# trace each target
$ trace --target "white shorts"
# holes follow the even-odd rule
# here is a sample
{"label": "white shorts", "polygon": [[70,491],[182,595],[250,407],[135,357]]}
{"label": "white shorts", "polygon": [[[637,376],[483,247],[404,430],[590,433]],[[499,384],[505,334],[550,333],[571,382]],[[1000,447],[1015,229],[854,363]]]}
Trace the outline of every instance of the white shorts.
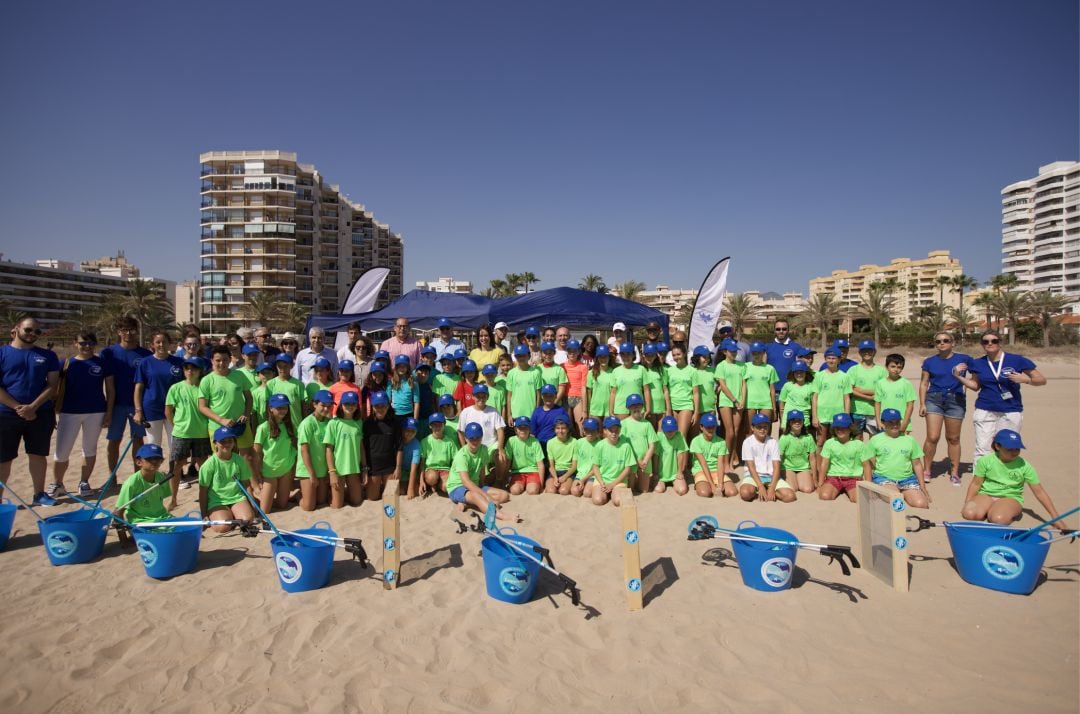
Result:
{"label": "white shorts", "polygon": [[149,421],[149,425],[146,429],[146,435],[144,439],[144,443],[149,444],[156,444],[164,447],[168,445],[171,453],[171,438],[172,426],[166,419]]}
{"label": "white shorts", "polygon": [[97,451],[97,444],[102,427],[104,413],[73,414],[60,413],[57,425],[53,461],[62,463],[67,462],[79,431],[82,430],[82,454],[84,458],[96,457]]}
{"label": "white shorts", "polygon": [[975,446],[972,463],[976,463],[981,456],[992,452],[993,437],[1002,429],[1010,429],[1020,433],[1022,425],[1023,417],[1023,412],[996,412],[976,408],[973,413],[973,421],[975,432]]}

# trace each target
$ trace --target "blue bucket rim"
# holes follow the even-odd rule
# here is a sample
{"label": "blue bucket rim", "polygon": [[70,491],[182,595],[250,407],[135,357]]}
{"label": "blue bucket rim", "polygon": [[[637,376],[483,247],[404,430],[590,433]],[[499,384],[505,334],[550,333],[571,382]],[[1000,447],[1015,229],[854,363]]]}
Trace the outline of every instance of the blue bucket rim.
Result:
{"label": "blue bucket rim", "polygon": [[82,519],[75,522],[84,522],[100,520],[111,520],[112,517],[110,513],[102,509],[91,509],[86,507],[56,514],[42,518],[38,523],[64,522],[69,520],[73,516],[90,513],[91,517]]}

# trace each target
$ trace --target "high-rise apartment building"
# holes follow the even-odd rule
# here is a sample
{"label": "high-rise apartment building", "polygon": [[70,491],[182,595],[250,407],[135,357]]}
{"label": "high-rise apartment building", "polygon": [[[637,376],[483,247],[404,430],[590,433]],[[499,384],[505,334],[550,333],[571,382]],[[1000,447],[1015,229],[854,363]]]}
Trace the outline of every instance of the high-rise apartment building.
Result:
{"label": "high-rise apartment building", "polygon": [[297,163],[295,152],[273,151],[212,151],[201,154],[201,243],[200,318],[210,333],[220,334],[244,322],[244,307],[256,291],[271,291],[282,301],[295,303],[315,313],[337,313],[356,278],[368,268],[380,266],[391,268],[377,304],[382,305],[402,295],[403,239],[377,220],[363,205],[350,201],[336,185],[328,184],[314,166]]}
{"label": "high-rise apartment building", "polygon": [[473,283],[470,281],[457,279],[452,277],[440,277],[435,281],[417,281],[415,284],[416,289],[434,292],[462,294],[471,294],[473,291]]}
{"label": "high-rise apartment building", "polygon": [[174,309],[176,323],[180,325],[191,323],[199,324],[200,318],[199,302],[200,290],[198,281],[191,280],[177,283],[175,290],[176,295]]}
{"label": "high-rise apartment building", "polygon": [[1002,189],[1002,272],[1017,276],[1020,290],[1047,290],[1054,293],[1080,296],[1080,162],[1060,161],[1039,167],[1038,176],[1011,184]]}

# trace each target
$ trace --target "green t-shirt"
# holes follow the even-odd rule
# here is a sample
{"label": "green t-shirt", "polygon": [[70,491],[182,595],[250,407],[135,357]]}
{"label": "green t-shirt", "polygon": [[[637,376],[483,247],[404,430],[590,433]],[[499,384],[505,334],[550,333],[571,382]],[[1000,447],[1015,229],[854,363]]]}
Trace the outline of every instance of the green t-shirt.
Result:
{"label": "green t-shirt", "polygon": [[779,380],[775,369],[771,364],[757,365],[751,363],[745,365],[745,374],[744,378],[747,386],[746,405],[747,409],[770,409],[774,408],[770,393],[770,386],[776,384]]}
{"label": "green t-shirt", "polygon": [[[312,414],[304,418],[297,431],[298,450],[307,443],[311,462],[317,478],[323,478],[328,476],[324,438],[331,420],[327,419],[320,421]],[[308,478],[312,477],[302,457],[298,452],[297,458],[296,473],[296,478]]]}
{"label": "green t-shirt", "polygon": [[817,397],[818,416],[820,423],[828,425],[834,415],[844,412],[844,396],[851,394],[851,382],[846,373],[838,370],[834,373],[825,370],[817,373],[814,378],[815,390]]}
{"label": "green t-shirt", "polygon": [[495,384],[488,384],[489,393],[487,405],[494,409],[501,415],[505,414],[506,397],[506,387],[505,380],[496,379]]}
{"label": "green t-shirt", "polygon": [[578,480],[587,478],[595,462],[595,448],[599,441],[594,442],[590,442],[587,437],[580,437],[575,442],[575,457],[577,464],[577,470],[575,476]]}
{"label": "green t-shirt", "polygon": [[533,367],[523,370],[515,366],[506,376],[506,385],[510,406],[511,417],[530,416],[538,404],[538,391],[542,385],[542,376],[539,368]]}
{"label": "green t-shirt", "polygon": [[444,429],[443,439],[436,439],[433,435],[429,435],[421,440],[421,455],[425,468],[437,470],[449,470],[455,455],[459,448],[455,432],[449,432]]}
{"label": "green t-shirt", "polygon": [[448,394],[452,395],[456,392],[457,387],[461,380],[460,374],[438,372],[431,378],[432,390],[436,397]]}
{"label": "green t-shirt", "polygon": [[666,367],[667,382],[673,411],[693,410],[693,396],[692,391],[695,381],[696,368],[689,365],[682,367],[671,365]]}
{"label": "green t-shirt", "polygon": [[615,481],[622,473],[624,469],[636,466],[632,447],[627,439],[620,435],[619,441],[612,445],[606,438],[596,442],[594,449],[594,463],[599,469],[600,480],[606,484]]}
{"label": "green t-shirt", "polygon": [[270,436],[270,423],[263,423],[257,428],[254,441],[262,447],[262,477],[267,478],[276,478],[282,476],[295,466],[297,455],[293,442],[284,426],[280,426],[277,439]]}
{"label": "green t-shirt", "polygon": [[889,437],[886,433],[882,432],[873,436],[865,445],[862,458],[863,462],[874,458],[873,473],[895,481],[899,481],[914,475],[912,461],[925,455],[922,448],[914,438],[906,434],[900,434],[896,439]]}
{"label": "green t-shirt", "polygon": [[[169,476],[158,471],[150,482],[145,480],[141,472],[136,472],[125,480],[120,489],[117,504],[129,504],[124,507],[124,520],[134,524],[171,518],[171,514],[164,506],[165,499],[170,496]],[[132,503],[128,503],[131,499],[139,496],[155,485],[157,481],[156,487]]]}
{"label": "green t-shirt", "polygon": [[339,477],[361,473],[362,467],[362,444],[363,428],[362,421],[358,420],[341,418],[335,418],[330,420],[323,439],[323,444],[332,446],[335,469]]}
{"label": "green t-shirt", "polygon": [[595,376],[590,368],[586,381],[586,387],[590,393],[588,407],[588,415],[601,419],[609,414],[609,401],[611,386],[611,371],[602,369],[599,376]]}
{"label": "green t-shirt", "polygon": [[537,464],[544,460],[543,450],[538,440],[530,434],[524,441],[516,435],[510,437],[505,443],[505,447],[510,463],[510,473],[533,473],[537,471]]}
{"label": "green t-shirt", "polygon": [[817,391],[813,382],[807,382],[801,385],[789,380],[784,385],[780,393],[779,400],[783,405],[783,410],[781,414],[781,429],[786,428],[787,418],[787,412],[793,410],[801,410],[804,415],[804,424],[810,426],[812,415],[812,395]]}
{"label": "green t-shirt", "polygon": [[244,365],[237,368],[233,371],[247,379],[249,391],[260,385],[258,374],[255,370]]}
{"label": "green t-shirt", "polygon": [[[635,460],[640,461],[645,455],[650,445],[657,442],[657,434],[651,423],[643,419],[639,421],[631,417],[623,420],[621,436],[629,441],[633,449]],[[646,474],[652,474],[651,458],[644,469]]]}
{"label": "green t-shirt", "polygon": [[781,467],[787,471],[792,472],[810,471],[810,456],[816,452],[816,444],[814,438],[806,432],[800,436],[796,436],[792,434],[783,434],[778,441],[778,448],[781,458]]}
{"label": "green t-shirt", "polygon": [[902,419],[906,412],[908,405],[916,401],[916,393],[911,381],[903,377],[893,380],[886,377],[878,381],[874,387],[876,402],[880,403],[882,411],[889,409],[895,409],[900,412]]}
{"label": "green t-shirt", "polygon": [[975,463],[974,476],[984,479],[978,493],[990,496],[1010,498],[1023,505],[1024,501],[1023,496],[1025,484],[1035,485],[1040,483],[1036,470],[1021,456],[1007,463],[1001,461],[995,452],[983,456]]}
{"label": "green t-shirt", "polygon": [[244,393],[250,391],[246,379],[235,371],[231,371],[228,375],[224,376],[211,372],[202,377],[199,388],[200,397],[206,400],[210,410],[219,417],[226,420],[235,420],[243,415],[245,407]]}
{"label": "green t-shirt", "polygon": [[[739,399],[745,376],[745,364],[740,362],[729,362],[725,360],[718,363],[713,372],[714,380],[723,380],[728,389],[735,398]],[[718,385],[717,405],[721,407],[734,407],[732,402]]]}
{"label": "green t-shirt", "polygon": [[467,446],[459,449],[453,459],[447,479],[446,486],[448,493],[463,485],[460,473],[465,472],[474,485],[480,485],[491,460],[490,453],[487,447],[481,444],[475,453]]}
{"label": "green t-shirt", "polygon": [[564,442],[560,441],[557,437],[549,440],[547,444],[548,457],[557,472],[569,470],[573,464],[575,458],[576,444],[574,438],[569,438]]}
{"label": "green t-shirt", "polygon": [[[267,382],[267,398],[276,394],[283,394],[290,399],[290,413],[294,427],[298,427],[303,417],[303,403],[309,401],[305,387],[301,381],[291,377],[286,381],[276,377]],[[265,410],[260,416],[260,422],[265,421]]]}
{"label": "green t-shirt", "polygon": [[645,388],[649,390],[652,403],[652,409],[651,414],[661,414],[665,413],[666,407],[664,396],[664,387],[667,386],[666,377],[666,371],[646,368],[645,377]]}
{"label": "green t-shirt", "polygon": [[541,372],[542,384],[549,384],[558,387],[562,384],[568,384],[568,377],[561,365],[557,364],[548,367],[541,364],[538,366]]}
{"label": "green t-shirt", "polygon": [[233,479],[238,478],[242,483],[251,480],[251,472],[246,460],[240,454],[234,453],[228,461],[224,461],[215,454],[208,458],[199,469],[199,479],[200,487],[207,489],[208,495],[208,515],[216,508],[229,506],[247,499],[240,487]]}
{"label": "green t-shirt", "polygon": [[[851,381],[852,386],[865,390],[876,390],[876,385],[880,380],[886,378],[888,373],[885,367],[878,365],[868,368],[858,364],[849,369],[846,373]],[[876,396],[876,392],[875,397],[867,399],[853,394],[852,399],[852,405],[853,413],[857,415],[874,416],[874,403]]]}
{"label": "green t-shirt", "polygon": [[[692,439],[689,448],[690,454],[694,455],[701,454],[704,458],[710,472],[717,475],[720,457],[728,454],[725,440],[716,433],[711,441],[705,438],[704,434],[699,434]],[[696,456],[693,455],[691,473],[696,474],[702,472],[702,467]]]}
{"label": "green t-shirt", "polygon": [[267,402],[269,395],[265,385],[260,385],[251,390],[252,404],[251,424],[247,428],[255,429],[261,423],[265,421],[265,416],[267,412]]}
{"label": "green t-shirt", "polygon": [[689,451],[684,436],[677,430],[670,439],[666,434],[658,435],[656,450],[659,457],[659,480],[665,482],[672,482],[679,476],[678,469],[678,454]]}
{"label": "green t-shirt", "polygon": [[708,368],[694,368],[693,377],[693,384],[699,387],[701,413],[715,412],[717,403],[717,399],[716,392],[717,388],[712,369]]}
{"label": "green t-shirt", "polygon": [[333,383],[327,384],[321,384],[315,381],[312,381],[305,386],[305,401],[310,403],[314,401],[314,397],[317,392],[324,390],[329,391]]}
{"label": "green t-shirt", "polygon": [[637,363],[628,368],[621,365],[612,370],[610,386],[614,393],[614,413],[619,414],[629,413],[625,400],[632,394],[644,395],[645,368]]}
{"label": "green t-shirt", "polygon": [[198,385],[192,385],[185,382],[177,382],[170,387],[165,400],[165,405],[174,407],[173,425],[172,434],[174,438],[194,439],[199,438],[205,438],[208,432],[208,419],[198,410],[198,401],[200,394],[200,389]]}
{"label": "green t-shirt", "polygon": [[863,475],[862,463],[863,447],[863,442],[856,439],[850,439],[845,443],[841,443],[837,438],[829,438],[822,447],[821,456],[829,460],[829,466],[826,476],[857,478]]}

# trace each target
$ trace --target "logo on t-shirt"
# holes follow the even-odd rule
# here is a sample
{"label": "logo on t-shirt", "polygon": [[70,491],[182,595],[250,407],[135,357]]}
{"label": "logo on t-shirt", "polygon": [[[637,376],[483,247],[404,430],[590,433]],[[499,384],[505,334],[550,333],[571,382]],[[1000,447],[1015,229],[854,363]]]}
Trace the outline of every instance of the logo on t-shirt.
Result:
{"label": "logo on t-shirt", "polygon": [[182,371],[181,367],[173,365],[171,369],[171,374],[175,376],[181,376],[182,372]]}
{"label": "logo on t-shirt", "polygon": [[89,374],[96,377],[101,375],[102,371],[101,367],[96,365],[91,365],[88,370]]}
{"label": "logo on t-shirt", "polygon": [[35,363],[41,365],[39,364],[44,364],[46,361],[44,357],[38,356],[36,357],[35,358]]}
{"label": "logo on t-shirt", "polygon": [[137,369],[142,360],[142,357],[138,357],[133,360],[132,365],[132,369]]}
{"label": "logo on t-shirt", "polygon": [[794,354],[793,350],[789,348],[788,348],[783,351],[783,356],[786,358],[792,358]]}

